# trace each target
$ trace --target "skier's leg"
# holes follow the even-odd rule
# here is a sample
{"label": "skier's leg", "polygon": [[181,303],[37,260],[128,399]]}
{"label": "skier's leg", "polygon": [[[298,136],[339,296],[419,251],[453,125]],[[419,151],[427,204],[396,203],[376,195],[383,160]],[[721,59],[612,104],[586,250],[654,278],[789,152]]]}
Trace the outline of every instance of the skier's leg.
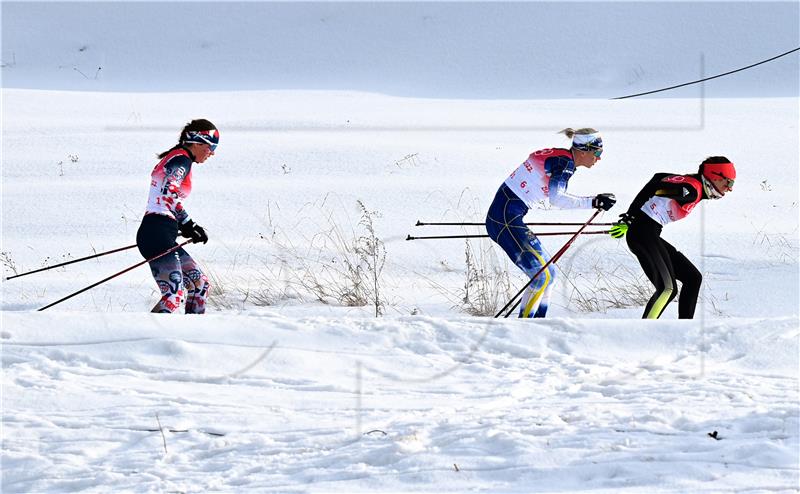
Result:
{"label": "skier's leg", "polygon": [[626,236],[627,243],[631,251],[638,259],[646,275],[655,287],[655,291],[646,305],[643,315],[644,319],[658,319],[668,304],[676,296],[675,280],[668,254],[659,236],[646,230],[640,231],[632,227]]}
{"label": "skier's leg", "polygon": [[185,310],[186,314],[201,314],[205,313],[208,298],[210,291],[210,283],[207,276],[203,273],[197,264],[189,254],[183,249],[178,250],[183,277],[183,281],[186,289],[186,305]]}
{"label": "skier's leg", "polygon": [[681,286],[678,304],[679,319],[692,319],[695,312],[698,297],[702,282],[702,275],[698,269],[680,252],[667,242],[663,242],[669,254],[672,265],[674,269],[675,278],[681,282]]}
{"label": "skier's leg", "polygon": [[[556,271],[554,264],[550,264],[545,272],[549,274],[549,279],[544,288],[539,305],[539,306],[534,315],[535,318],[541,318],[545,317],[548,309],[550,297],[554,283]],[[544,276],[544,272],[543,274],[539,276]]]}
{"label": "skier's leg", "polygon": [[[524,232],[511,224],[498,235],[497,242],[503,249],[511,261],[529,277],[537,273],[546,262],[545,255],[537,237],[525,227]],[[540,304],[544,291],[550,284],[552,276],[548,269],[534,279],[523,293],[519,317],[533,317]]]}
{"label": "skier's leg", "polygon": [[157,304],[153,307],[152,312],[161,313],[172,313],[177,311],[185,300],[184,291],[183,279],[180,262],[177,251],[149,263],[151,272],[159,287],[161,293],[161,297]]}
{"label": "skier's leg", "polygon": [[[149,262],[152,275],[159,287],[161,297],[158,303],[153,307],[152,312],[176,312],[185,300],[183,282],[180,263],[177,251]],[[142,256],[146,259],[150,259],[164,252],[177,245],[175,241],[178,229],[175,219],[155,214],[148,214],[144,216],[137,232],[137,246]]]}
{"label": "skier's leg", "polygon": [[[524,292],[519,317],[523,318],[532,317],[545,317],[555,274],[554,266],[550,265],[535,278]],[[531,278],[538,273],[549,260],[538,238],[529,230],[526,241],[527,245],[523,243],[523,250],[520,251],[516,264]]]}
{"label": "skier's leg", "polygon": [[[547,257],[538,239],[524,223],[523,218],[528,211],[528,207],[505,186],[502,186],[498,191],[487,215],[486,225],[490,238],[500,245],[511,261],[530,277],[537,273],[547,261]],[[546,312],[546,305],[540,312],[541,302],[548,296],[555,270],[550,269],[539,275],[524,292],[520,312],[520,317],[533,317],[538,311],[539,317],[543,317]]]}

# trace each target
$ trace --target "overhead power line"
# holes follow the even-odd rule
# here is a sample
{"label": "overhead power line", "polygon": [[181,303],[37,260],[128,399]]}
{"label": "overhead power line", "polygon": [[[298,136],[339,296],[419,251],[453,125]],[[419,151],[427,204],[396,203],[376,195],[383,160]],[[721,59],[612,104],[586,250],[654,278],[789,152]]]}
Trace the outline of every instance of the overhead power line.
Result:
{"label": "overhead power line", "polygon": [[749,69],[774,60],[798,51],[800,51],[800,47],[799,47],[765,60],[734,70],[713,76],[685,83],[651,91],[613,98],[611,99],[624,99],[636,97],[670,90],[702,82],[721,77]]}

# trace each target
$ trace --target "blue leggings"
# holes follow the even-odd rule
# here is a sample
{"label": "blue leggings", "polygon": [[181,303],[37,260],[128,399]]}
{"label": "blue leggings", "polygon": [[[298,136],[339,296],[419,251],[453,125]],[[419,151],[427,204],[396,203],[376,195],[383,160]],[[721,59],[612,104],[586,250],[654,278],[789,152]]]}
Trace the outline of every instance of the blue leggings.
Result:
{"label": "blue leggings", "polygon": [[[504,183],[498,191],[489,209],[486,220],[486,229],[491,239],[501,246],[509,258],[531,279],[549,260],[538,238],[524,223],[523,218],[530,209]],[[524,293],[519,314],[520,318],[537,317],[545,317],[555,276],[555,267],[551,264],[537,277],[532,282]]]}

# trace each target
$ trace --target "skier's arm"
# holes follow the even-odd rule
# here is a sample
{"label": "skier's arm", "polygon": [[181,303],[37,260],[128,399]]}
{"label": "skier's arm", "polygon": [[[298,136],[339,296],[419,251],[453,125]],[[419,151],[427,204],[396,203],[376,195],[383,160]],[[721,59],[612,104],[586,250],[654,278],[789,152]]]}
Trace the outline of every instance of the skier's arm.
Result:
{"label": "skier's arm", "polygon": [[695,188],[683,182],[670,182],[663,179],[674,176],[669,174],[657,174],[646,184],[633,200],[627,212],[629,214],[639,211],[646,201],[653,196],[665,197],[671,199],[673,199],[682,204],[693,202],[697,199],[697,192]]}
{"label": "skier's arm", "polygon": [[663,184],[655,191],[654,196],[665,197],[676,200],[680,203],[694,202],[697,197],[697,192],[695,188],[685,184],[677,184],[672,183],[668,184]]}
{"label": "skier's arm", "polygon": [[568,166],[570,161],[562,157],[554,157],[545,161],[545,169],[549,171],[549,179],[548,183],[550,204],[561,209],[591,209],[593,197],[577,196],[567,192],[568,182],[574,172],[574,167]]}

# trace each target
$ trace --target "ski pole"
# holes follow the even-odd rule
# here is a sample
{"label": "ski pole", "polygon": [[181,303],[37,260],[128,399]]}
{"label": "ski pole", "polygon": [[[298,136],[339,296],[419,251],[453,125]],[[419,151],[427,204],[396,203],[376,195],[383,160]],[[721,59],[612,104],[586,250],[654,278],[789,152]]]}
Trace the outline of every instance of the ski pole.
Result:
{"label": "ski pole", "polygon": [[513,303],[513,305],[503,317],[508,318],[510,314],[517,306],[520,302],[522,293],[530,286],[534,279],[540,275],[549,265],[557,261],[582,232],[601,211],[599,208],[590,218],[561,248],[550,260],[545,263],[542,267],[525,285],[494,317],[497,318]]}
{"label": "ski pole", "polygon": [[[485,225],[485,222],[423,222],[418,220],[415,226],[480,226]],[[526,222],[525,225],[532,226],[581,226],[585,224],[581,223],[560,222]],[[610,223],[595,223],[592,225],[601,226],[611,226],[614,224],[609,222]]]}
{"label": "ski pole", "polygon": [[[421,236],[417,237],[409,235],[406,239],[407,241],[412,240],[437,239],[449,239],[472,238],[488,238],[489,236],[485,234],[476,234],[474,235],[455,235],[433,236]],[[557,232],[535,233],[536,236],[546,236],[569,235],[576,233],[571,231],[569,232]],[[584,232],[583,235],[596,234],[608,234],[609,230],[603,230],[601,231],[594,231]]]}
{"label": "ski pole", "polygon": [[27,272],[11,276],[5,278],[6,281],[16,278],[40,272],[75,263],[99,257],[133,248],[138,245],[134,244],[128,246],[119,248],[104,252],[72,260],[58,264],[41,268]]}
{"label": "ski pole", "polygon": [[187,244],[192,242],[192,240],[187,240],[149,259],[142,261],[119,272],[93,284],[71,294],[45,306],[36,311],[42,311],[69,299],[75,296],[121,275],[137,267],[160,258],[177,250]]}

